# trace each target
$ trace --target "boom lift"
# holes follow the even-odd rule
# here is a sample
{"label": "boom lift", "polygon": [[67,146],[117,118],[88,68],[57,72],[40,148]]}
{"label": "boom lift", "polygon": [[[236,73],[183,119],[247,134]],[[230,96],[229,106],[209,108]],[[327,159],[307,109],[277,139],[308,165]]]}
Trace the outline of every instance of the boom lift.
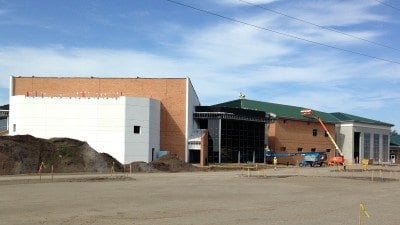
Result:
{"label": "boom lift", "polygon": [[[320,117],[313,113],[314,112],[310,109],[305,109],[301,110],[301,113],[304,117],[316,119],[321,125],[327,134],[331,142],[334,144],[335,148],[335,156],[328,161],[328,164],[331,165],[339,165],[339,164],[343,165],[344,163],[344,159],[342,150],[339,147],[328,130],[325,125],[320,118]],[[336,150],[339,154],[339,156],[336,156]]]}

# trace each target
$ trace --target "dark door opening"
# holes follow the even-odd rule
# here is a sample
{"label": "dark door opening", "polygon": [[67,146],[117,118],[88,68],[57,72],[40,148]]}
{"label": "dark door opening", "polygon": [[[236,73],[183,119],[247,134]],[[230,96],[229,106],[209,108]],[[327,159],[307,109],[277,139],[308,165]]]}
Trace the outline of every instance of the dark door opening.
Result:
{"label": "dark door opening", "polygon": [[200,163],[200,150],[189,150],[189,163]]}
{"label": "dark door opening", "polygon": [[360,154],[359,156],[360,148],[360,132],[354,132],[354,160],[355,163],[359,163],[359,158]]}

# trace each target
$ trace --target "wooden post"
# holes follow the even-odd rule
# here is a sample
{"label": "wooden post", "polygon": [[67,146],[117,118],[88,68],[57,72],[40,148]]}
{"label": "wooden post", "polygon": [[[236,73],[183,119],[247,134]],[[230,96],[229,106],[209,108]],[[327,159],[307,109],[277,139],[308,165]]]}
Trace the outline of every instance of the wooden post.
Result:
{"label": "wooden post", "polygon": [[111,170],[111,175],[113,175],[115,171],[114,166],[115,166],[115,162],[113,160]]}
{"label": "wooden post", "polygon": [[41,163],[39,167],[39,178],[40,182],[42,179],[42,175],[41,174],[42,170],[44,167],[44,162],[41,162]]}
{"label": "wooden post", "polygon": [[54,172],[54,167],[55,166],[51,165],[51,179],[53,183],[53,178],[54,174],[53,176]]}
{"label": "wooden post", "polygon": [[132,166],[133,165],[129,164],[130,170],[130,174],[132,174]]}

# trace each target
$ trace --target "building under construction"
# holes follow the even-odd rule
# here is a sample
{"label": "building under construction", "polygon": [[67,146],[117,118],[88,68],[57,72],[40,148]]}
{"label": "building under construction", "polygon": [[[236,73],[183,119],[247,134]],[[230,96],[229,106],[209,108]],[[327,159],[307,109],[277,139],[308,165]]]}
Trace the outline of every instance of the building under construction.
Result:
{"label": "building under construction", "polygon": [[138,77],[128,78],[72,77],[31,77],[10,77],[10,135],[27,134],[42,138],[67,137],[87,142],[96,150],[110,154],[122,163],[128,163],[134,161],[151,161],[160,150],[169,152],[187,161],[189,156],[187,143],[192,131],[196,129],[193,119],[193,114],[196,106],[201,105],[189,78],[142,78]]}
{"label": "building under construction", "polygon": [[265,125],[269,120],[268,114],[262,111],[249,110],[225,107],[198,106],[194,114],[194,118],[199,127],[202,131],[203,135],[203,148],[198,149],[201,151],[189,150],[194,156],[190,158],[192,162],[201,162],[202,164],[211,163],[233,163],[231,162],[244,163],[248,162],[257,163],[264,162],[265,148]]}
{"label": "building under construction", "polygon": [[[10,135],[27,134],[43,138],[68,137],[87,142],[98,151],[108,153],[123,163],[135,161],[151,161],[161,152],[168,152],[176,155],[187,162],[214,163],[264,162],[265,150],[271,150],[276,153],[300,154],[304,152],[325,152],[329,158],[337,154],[336,147],[330,140],[327,133],[315,119],[304,117],[301,113],[302,107],[293,106],[250,100],[242,98],[212,106],[201,106],[195,90],[189,78],[143,78],[137,77],[125,78],[73,77],[30,77],[10,77],[10,104],[9,131]],[[328,113],[312,110],[319,117],[342,150],[347,163],[357,163],[361,159],[371,159],[376,163],[389,163],[390,124],[342,113]],[[270,115],[275,115],[274,120],[270,121]],[[295,160],[286,163],[295,164]]]}

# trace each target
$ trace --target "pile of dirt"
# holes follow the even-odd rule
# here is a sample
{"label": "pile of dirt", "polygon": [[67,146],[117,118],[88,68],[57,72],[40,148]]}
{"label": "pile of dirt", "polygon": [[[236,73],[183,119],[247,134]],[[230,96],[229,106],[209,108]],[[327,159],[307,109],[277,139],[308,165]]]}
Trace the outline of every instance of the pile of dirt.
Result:
{"label": "pile of dirt", "polygon": [[130,164],[131,167],[127,170],[125,171],[131,170],[131,172],[156,172],[160,171],[152,167],[149,163],[143,162],[134,162]]}
{"label": "pile of dirt", "polygon": [[51,172],[52,164],[56,173],[75,172],[110,172],[113,166],[116,172],[122,171],[123,167],[118,161],[109,155],[104,153],[98,153],[85,142],[67,138],[62,138],[44,139],[38,138],[28,135],[19,135],[15,136],[0,136],[0,174],[16,174],[37,173],[42,161],[44,164],[43,172]]}
{"label": "pile of dirt", "polygon": [[154,161],[150,162],[151,167],[159,171],[174,172],[175,172],[198,171],[197,167],[196,167],[189,163],[187,163],[178,158],[177,156],[169,154],[169,155],[164,156]]}
{"label": "pile of dirt", "polygon": [[131,171],[132,172],[144,172],[148,173],[155,172],[187,172],[198,171],[199,169],[191,164],[185,162],[180,159],[175,155],[173,155],[169,154],[159,158],[149,163],[143,162],[134,162],[130,164],[126,165],[125,170],[127,172]]}

